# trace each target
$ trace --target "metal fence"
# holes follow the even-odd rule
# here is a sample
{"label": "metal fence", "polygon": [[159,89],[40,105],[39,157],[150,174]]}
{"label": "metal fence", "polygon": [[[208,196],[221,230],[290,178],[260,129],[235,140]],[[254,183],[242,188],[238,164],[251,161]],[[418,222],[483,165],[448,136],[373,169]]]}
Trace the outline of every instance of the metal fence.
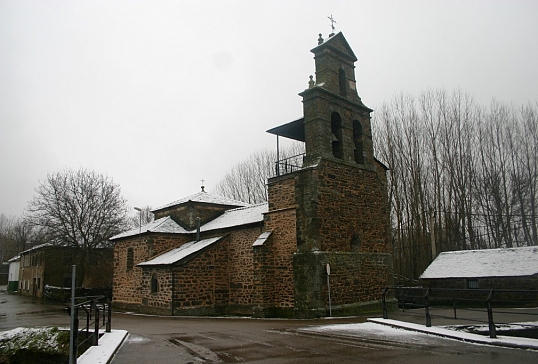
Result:
{"label": "metal fence", "polygon": [[[75,299],[77,303],[74,307],[74,327],[70,329],[74,332],[74,345],[70,349],[72,352],[73,362],[75,363],[79,353],[91,346],[97,346],[99,342],[99,330],[104,327],[106,332],[111,332],[111,306],[110,301],[106,295],[99,296],[77,297]],[[64,309],[70,315],[72,314],[70,305]],[[81,320],[84,326],[79,325]]]}
{"label": "metal fence", "polygon": [[496,330],[494,318],[494,313],[515,315],[519,314],[532,315],[538,317],[538,313],[503,311],[507,308],[538,307],[538,290],[479,289],[462,289],[415,287],[385,287],[382,298],[383,306],[383,318],[388,319],[387,299],[393,295],[398,301],[398,308],[404,311],[408,308],[423,308],[426,327],[432,327],[432,315],[430,311],[433,308],[452,308],[453,316],[444,318],[458,319],[458,311],[470,311],[487,313],[487,321],[474,320],[488,324],[490,338],[496,338]]}
{"label": "metal fence", "polygon": [[282,159],[275,162],[275,175],[278,176],[294,172],[302,168],[303,162],[304,153],[301,154]]}

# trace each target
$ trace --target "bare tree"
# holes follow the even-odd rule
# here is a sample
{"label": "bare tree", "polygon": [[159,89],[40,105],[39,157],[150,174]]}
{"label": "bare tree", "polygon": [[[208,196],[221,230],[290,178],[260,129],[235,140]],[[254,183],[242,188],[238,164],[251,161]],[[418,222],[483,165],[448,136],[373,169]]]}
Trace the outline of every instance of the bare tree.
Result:
{"label": "bare tree", "polygon": [[132,215],[130,218],[130,223],[131,227],[136,228],[138,228],[147,224],[153,221],[154,221],[154,214],[151,212],[152,208],[151,206],[145,206],[147,207],[139,208],[135,208],[137,211],[136,215]]}
{"label": "bare tree", "polygon": [[57,245],[75,247],[81,256],[82,271],[98,254],[98,249],[110,246],[109,238],[126,229],[128,223],[126,202],[120,193],[120,187],[114,183],[110,178],[86,169],[75,170],[68,170],[48,175],[46,180],[36,189],[36,194],[27,207],[26,220],[31,224],[42,229],[47,242]]}
{"label": "bare tree", "polygon": [[538,161],[538,103],[526,105],[518,109],[494,100],[489,107],[478,106],[469,95],[459,90],[449,93],[444,90],[423,92],[417,99],[409,95],[398,95],[381,106],[374,116],[374,140],[377,156],[389,166],[389,194],[393,232],[395,272],[410,278],[417,278],[432,259],[431,236],[433,226],[437,251],[537,245]]}
{"label": "bare tree", "polygon": [[[224,177],[215,187],[215,192],[223,196],[248,203],[254,204],[264,202],[268,199],[266,186],[268,178],[275,174],[275,166],[277,162],[277,155],[276,151],[265,149],[252,154],[244,161],[240,162],[235,165],[226,173]],[[304,153],[304,144],[298,142],[282,150],[281,149],[279,158],[283,159],[295,156]]]}

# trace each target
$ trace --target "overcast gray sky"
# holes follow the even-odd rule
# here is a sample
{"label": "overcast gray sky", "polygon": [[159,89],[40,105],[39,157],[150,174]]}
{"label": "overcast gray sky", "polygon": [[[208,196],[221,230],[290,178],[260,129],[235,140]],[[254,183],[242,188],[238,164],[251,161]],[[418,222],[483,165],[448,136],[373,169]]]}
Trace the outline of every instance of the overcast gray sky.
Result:
{"label": "overcast gray sky", "polygon": [[538,0],[475,1],[297,1],[199,1],[12,1],[0,0],[0,213],[19,216],[32,198],[35,189],[48,173],[84,167],[109,176],[119,185],[131,206],[160,206],[199,191],[202,178],[210,192],[230,167],[261,148],[275,147],[275,138],[264,131],[302,116],[301,98],[297,94],[307,87],[309,75],[314,74],[314,62],[310,50],[317,45],[318,32],[328,37],[330,30],[329,14],[337,21],[336,30],[342,31],[359,59],[356,70],[358,92],[366,105],[374,109],[400,92],[415,94],[429,88],[460,89],[472,94],[477,102],[487,105],[494,99],[516,104],[538,101]]}

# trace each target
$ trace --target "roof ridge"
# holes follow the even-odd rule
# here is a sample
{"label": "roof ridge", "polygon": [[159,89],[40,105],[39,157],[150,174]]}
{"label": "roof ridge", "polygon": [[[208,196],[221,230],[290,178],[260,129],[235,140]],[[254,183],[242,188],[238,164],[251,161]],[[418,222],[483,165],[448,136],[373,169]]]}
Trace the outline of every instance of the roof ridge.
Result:
{"label": "roof ridge", "polygon": [[260,202],[262,203],[252,204],[247,205],[249,206],[244,206],[231,209],[226,210],[224,213],[226,213],[234,211],[246,209],[253,208],[263,205],[268,204],[268,202]]}

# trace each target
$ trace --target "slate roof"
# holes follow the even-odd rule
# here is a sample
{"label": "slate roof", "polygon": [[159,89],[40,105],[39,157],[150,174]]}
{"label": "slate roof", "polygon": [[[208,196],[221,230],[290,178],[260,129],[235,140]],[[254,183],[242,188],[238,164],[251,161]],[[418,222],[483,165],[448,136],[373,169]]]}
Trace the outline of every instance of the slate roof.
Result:
{"label": "slate roof", "polygon": [[178,224],[171,218],[167,216],[154,221],[142,226],[141,228],[137,228],[121,233],[110,238],[110,240],[115,240],[121,238],[138,235],[142,233],[152,232],[153,233],[189,233],[189,231],[185,229]]}
{"label": "slate roof", "polygon": [[242,207],[250,205],[244,202],[226,198],[221,196],[211,194],[204,191],[195,194],[181,199],[165,205],[151,211],[158,211],[189,202],[193,202],[202,203],[224,205]]}
{"label": "slate roof", "polygon": [[[268,203],[253,205],[228,210],[218,217],[201,226],[200,231],[205,232],[213,230],[234,227],[263,221],[263,214],[268,211]],[[136,228],[114,236],[109,240],[114,240],[147,233],[187,234],[196,232],[196,229],[190,230],[186,230],[174,221],[171,217],[167,216],[145,225],[140,229]]]}
{"label": "slate roof", "polygon": [[172,265],[179,262],[184,259],[200,251],[205,248],[210,246],[218,242],[223,237],[214,237],[214,238],[199,240],[201,241],[193,241],[186,243],[179,247],[171,250],[160,255],[154,258],[144,262],[137,264],[137,266],[153,266]]}
{"label": "slate roof", "polygon": [[263,204],[252,205],[245,207],[228,210],[218,217],[201,226],[200,231],[203,232],[219,229],[249,224],[263,221],[263,214],[268,211],[268,203],[261,203]]}
{"label": "slate roof", "polygon": [[464,278],[507,277],[530,276],[538,274],[538,246],[530,247],[495,249],[452,251],[441,253],[420,276],[421,279]]}

